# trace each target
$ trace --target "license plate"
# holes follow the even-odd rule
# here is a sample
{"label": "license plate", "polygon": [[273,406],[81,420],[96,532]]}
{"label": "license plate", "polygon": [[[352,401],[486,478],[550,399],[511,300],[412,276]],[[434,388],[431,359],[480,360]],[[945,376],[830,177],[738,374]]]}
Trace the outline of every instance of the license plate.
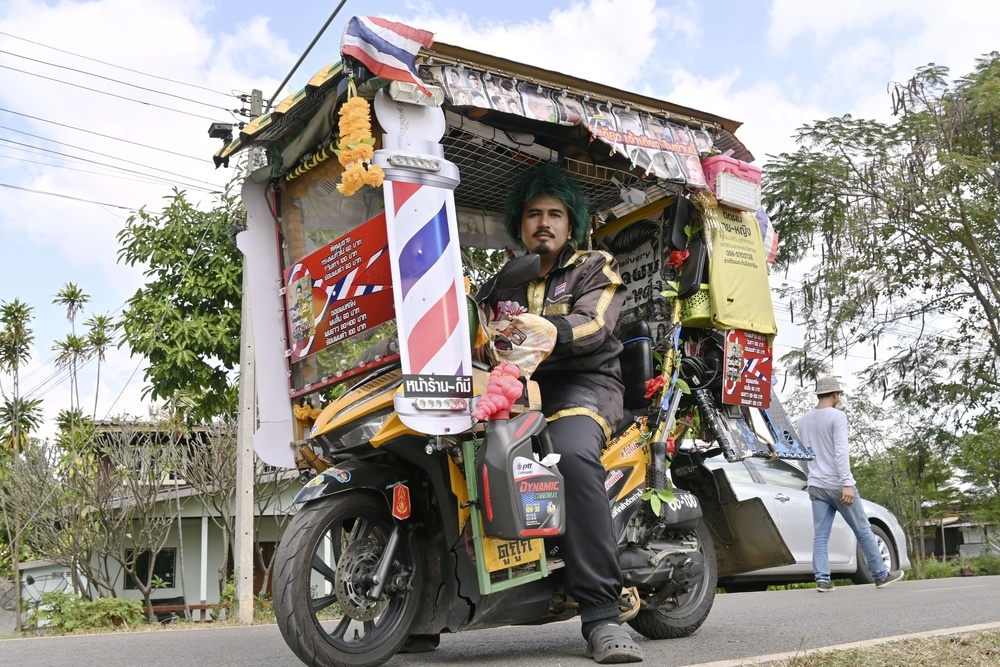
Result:
{"label": "license plate", "polygon": [[541,539],[521,540],[505,540],[483,536],[486,571],[493,572],[541,560],[545,542]]}

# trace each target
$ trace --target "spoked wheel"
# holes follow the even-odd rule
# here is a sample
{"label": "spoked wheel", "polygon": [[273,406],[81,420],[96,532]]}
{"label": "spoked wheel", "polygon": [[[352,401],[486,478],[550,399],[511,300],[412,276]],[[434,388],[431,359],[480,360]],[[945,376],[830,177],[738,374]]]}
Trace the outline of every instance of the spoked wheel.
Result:
{"label": "spoked wheel", "polygon": [[707,525],[701,520],[692,536],[698,543],[698,548],[704,559],[705,574],[692,586],[656,609],[644,609],[628,623],[635,629],[649,639],[679,638],[693,634],[702,624],[708,616],[714,601],[718,577],[717,561],[713,542]]}
{"label": "spoked wheel", "polygon": [[278,625],[287,644],[304,663],[318,667],[356,667],[380,665],[394,655],[406,639],[415,617],[423,581],[417,558],[405,537],[401,537],[381,596],[374,600],[368,597],[375,584],[373,580],[394,527],[385,499],[379,495],[364,493],[346,493],[319,500],[300,508],[287,530],[277,550],[275,562],[274,604]]}

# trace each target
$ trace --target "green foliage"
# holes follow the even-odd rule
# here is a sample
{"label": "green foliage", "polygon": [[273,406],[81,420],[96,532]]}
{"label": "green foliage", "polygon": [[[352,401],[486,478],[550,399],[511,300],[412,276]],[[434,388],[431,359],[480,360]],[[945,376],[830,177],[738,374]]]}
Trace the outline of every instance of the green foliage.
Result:
{"label": "green foliage", "polygon": [[995,576],[1000,575],[1000,554],[993,553],[989,553],[961,560],[959,564],[960,568],[965,567],[969,568],[976,576]]}
{"label": "green foliage", "polygon": [[119,260],[129,265],[146,265],[146,284],[130,299],[122,317],[124,339],[134,355],[144,356],[148,361],[144,379],[149,383],[145,394],[155,399],[172,400],[180,391],[196,398],[189,419],[202,420],[235,412],[237,399],[234,370],[238,366],[242,284],[242,258],[233,239],[234,223],[242,214],[242,207],[231,183],[218,197],[212,210],[202,212],[188,202],[184,192],[175,190],[161,211],[153,214],[144,208],[129,218],[118,238],[120,243]]}
{"label": "green foliage", "polygon": [[959,437],[951,461],[966,489],[966,495],[970,501],[972,514],[983,522],[996,524],[1000,523],[1000,430],[994,422],[983,420],[978,431]]}
{"label": "green foliage", "polygon": [[62,634],[72,634],[107,630],[132,628],[149,624],[140,599],[100,598],[93,601],[86,601],[71,592],[60,591],[41,592],[39,604],[28,611],[28,619],[30,624],[36,627],[45,625],[47,631]]}
{"label": "green foliage", "polygon": [[946,68],[931,65],[918,70],[910,81],[891,90],[895,121],[886,123],[846,116],[817,121],[799,129],[800,151],[778,155],[765,166],[764,189],[768,209],[783,242],[778,260],[781,267],[802,261],[803,283],[784,290],[808,332],[802,352],[782,359],[792,371],[811,378],[824,372],[833,358],[857,346],[897,342],[886,357],[874,360],[862,374],[864,383],[907,405],[935,410],[961,424],[980,411],[1000,413],[1000,231],[1000,181],[995,177],[1000,151],[1000,54],[994,52],[980,60],[972,74],[949,83]]}
{"label": "green foliage", "polygon": [[647,488],[640,498],[642,500],[649,501],[651,510],[659,518],[662,503],[667,502],[667,503],[676,501],[676,497],[668,479],[667,488],[658,490]]}
{"label": "green foliage", "polygon": [[948,578],[958,576],[960,568],[957,561],[940,561],[935,558],[929,558],[924,561],[924,578],[929,579],[933,579]]}

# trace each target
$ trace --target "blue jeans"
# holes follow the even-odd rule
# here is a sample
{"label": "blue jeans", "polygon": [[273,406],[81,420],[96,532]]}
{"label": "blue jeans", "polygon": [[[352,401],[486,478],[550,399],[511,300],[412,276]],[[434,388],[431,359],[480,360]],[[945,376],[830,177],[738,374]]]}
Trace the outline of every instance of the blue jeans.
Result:
{"label": "blue jeans", "polygon": [[860,549],[866,560],[870,571],[876,581],[889,575],[863,506],[859,491],[854,487],[855,500],[851,506],[846,506],[841,502],[842,490],[815,487],[810,485],[807,490],[811,500],[814,529],[813,552],[813,565],[815,581],[829,583],[831,579],[828,544],[833,522],[838,512],[842,515],[856,536]]}

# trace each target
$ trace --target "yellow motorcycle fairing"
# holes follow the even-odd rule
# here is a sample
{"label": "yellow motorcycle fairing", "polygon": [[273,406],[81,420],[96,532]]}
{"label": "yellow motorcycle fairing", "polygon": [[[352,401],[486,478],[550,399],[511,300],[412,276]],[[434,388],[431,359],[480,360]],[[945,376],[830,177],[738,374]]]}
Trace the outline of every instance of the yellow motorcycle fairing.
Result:
{"label": "yellow motorcycle fairing", "polygon": [[[310,433],[310,439],[322,439],[371,415],[393,410],[393,395],[402,383],[402,372],[398,367],[365,380],[325,407],[315,421]],[[393,438],[408,434],[417,434],[403,425],[393,412],[371,440],[372,445],[376,447]]]}
{"label": "yellow motorcycle fairing", "polygon": [[623,434],[612,440],[602,453],[601,461],[606,471],[610,472],[617,469],[628,475],[626,482],[617,496],[616,501],[621,500],[646,483],[646,464],[648,456],[648,449],[647,438],[643,437],[638,424],[632,424]]}

